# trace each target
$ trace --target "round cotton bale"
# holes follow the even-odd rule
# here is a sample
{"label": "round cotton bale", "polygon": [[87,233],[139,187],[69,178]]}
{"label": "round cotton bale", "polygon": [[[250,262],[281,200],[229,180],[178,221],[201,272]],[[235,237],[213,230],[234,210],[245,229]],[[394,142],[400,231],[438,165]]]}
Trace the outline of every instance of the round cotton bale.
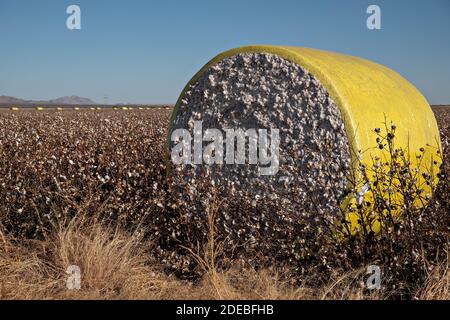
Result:
{"label": "round cotton bale", "polygon": [[[441,162],[435,151],[441,148],[438,128],[433,112],[423,95],[409,82],[393,70],[381,65],[358,57],[302,47],[248,46],[227,51],[215,57],[200,70],[187,84],[174,107],[168,134],[169,158],[176,144],[174,133],[179,129],[186,129],[195,137],[195,130],[200,130],[203,137],[206,129],[219,129],[226,140],[226,131],[230,129],[248,130],[253,129],[279,130],[279,168],[274,175],[261,175],[261,166],[219,164],[206,166],[185,164],[175,171],[173,162],[169,162],[168,174],[173,178],[186,179],[188,169],[196,175],[206,167],[214,184],[224,184],[244,190],[255,198],[270,197],[282,200],[286,194],[295,194],[297,203],[305,203],[305,210],[312,206],[325,214],[336,215],[344,203],[349,200],[346,192],[349,170],[357,171],[358,162],[370,164],[374,156],[382,156],[385,151],[374,147],[375,141],[374,129],[381,127],[386,121],[396,124],[396,147],[408,148],[413,155],[422,148],[426,148],[421,163]],[[203,127],[195,129],[196,123],[201,121]],[[221,152],[226,153],[226,145]]]}

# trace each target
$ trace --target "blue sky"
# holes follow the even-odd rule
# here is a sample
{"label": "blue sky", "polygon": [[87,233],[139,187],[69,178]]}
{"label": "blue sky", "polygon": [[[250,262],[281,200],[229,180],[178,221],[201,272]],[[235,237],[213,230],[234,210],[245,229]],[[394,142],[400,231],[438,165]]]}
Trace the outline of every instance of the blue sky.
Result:
{"label": "blue sky", "polygon": [[[219,52],[238,46],[253,44],[266,44],[304,46],[346,53],[370,59],[393,68],[417,86],[432,104],[450,103],[450,0],[413,1],[409,0],[373,1],[357,0],[317,0],[313,1],[287,0],[233,0],[221,1],[215,0],[165,1],[139,0],[120,1],[108,0],[0,0],[0,94],[29,99],[48,99],[66,95],[86,96],[102,104],[106,95],[109,103],[174,103],[185,84],[198,69]],[[371,4],[380,5],[382,14],[382,30],[371,31],[366,28],[366,9]],[[66,28],[66,7],[74,3],[81,7],[82,30],[70,31]]]}

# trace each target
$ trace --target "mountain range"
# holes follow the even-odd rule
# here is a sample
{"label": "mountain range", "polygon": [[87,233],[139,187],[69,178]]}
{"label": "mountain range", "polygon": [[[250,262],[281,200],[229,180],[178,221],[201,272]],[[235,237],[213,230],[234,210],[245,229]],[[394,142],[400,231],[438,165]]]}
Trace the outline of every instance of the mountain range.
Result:
{"label": "mountain range", "polygon": [[26,100],[14,97],[2,95],[0,97],[0,104],[6,104],[10,105],[15,104],[19,105],[34,104],[50,104],[73,105],[92,105],[97,103],[90,99],[77,96],[66,96],[46,101],[40,100]]}

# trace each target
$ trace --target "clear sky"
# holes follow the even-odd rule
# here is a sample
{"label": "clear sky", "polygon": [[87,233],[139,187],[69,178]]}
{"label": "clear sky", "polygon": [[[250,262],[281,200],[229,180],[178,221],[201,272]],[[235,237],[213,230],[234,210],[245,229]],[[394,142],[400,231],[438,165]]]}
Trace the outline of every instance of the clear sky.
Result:
{"label": "clear sky", "polygon": [[[186,82],[210,59],[221,51],[239,46],[253,44],[297,45],[346,53],[370,59],[393,68],[417,86],[432,104],[450,103],[450,0],[431,0],[427,1],[399,0],[382,1],[378,0],[314,0],[309,1],[293,0],[204,0],[159,0],[120,0],[0,0],[0,94],[29,99],[47,99],[68,95],[77,95],[90,98],[101,104],[107,95],[109,103],[174,103]],[[382,30],[371,31],[366,28],[366,9],[371,3],[381,6]],[[66,9],[71,3],[81,7],[81,30],[68,30],[66,26]]]}

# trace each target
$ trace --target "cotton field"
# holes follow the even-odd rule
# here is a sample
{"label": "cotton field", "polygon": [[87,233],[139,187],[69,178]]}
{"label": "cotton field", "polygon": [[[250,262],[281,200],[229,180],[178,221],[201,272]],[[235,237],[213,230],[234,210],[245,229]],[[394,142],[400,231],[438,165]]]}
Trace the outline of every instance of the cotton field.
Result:
{"label": "cotton field", "polygon": [[[290,215],[268,198],[257,200],[241,195],[226,194],[221,185],[212,187],[207,180],[186,176],[182,184],[171,185],[167,170],[167,130],[172,109],[167,107],[149,108],[122,107],[103,109],[76,107],[59,109],[39,107],[40,109],[3,109],[0,113],[0,199],[0,274],[1,296],[5,298],[64,298],[69,294],[63,281],[67,266],[75,264],[83,270],[83,290],[70,297],[87,298],[165,298],[246,299],[272,298],[279,299],[333,298],[367,299],[406,298],[432,299],[448,297],[449,287],[439,279],[448,279],[446,252],[450,222],[448,215],[449,207],[448,169],[449,113],[446,107],[434,108],[440,126],[444,155],[440,184],[428,207],[423,209],[405,208],[405,222],[393,221],[392,230],[377,238],[372,234],[361,236],[349,234],[337,237],[335,233],[308,223],[318,216],[314,211]],[[374,262],[382,266],[385,277],[382,291],[368,291],[359,285],[365,280],[366,267]],[[409,193],[414,186],[403,189]]]}
{"label": "cotton field", "polygon": [[44,235],[50,224],[62,219],[67,219],[81,213],[97,214],[121,221],[137,221],[153,210],[158,210],[157,201],[162,190],[160,184],[165,176],[165,169],[163,163],[163,148],[170,111],[145,110],[141,111],[136,110],[131,113],[77,111],[65,110],[60,112],[44,111],[40,107],[40,112],[30,110],[18,113],[2,112],[0,119],[0,219],[4,227],[14,234],[34,238],[38,238]]}

